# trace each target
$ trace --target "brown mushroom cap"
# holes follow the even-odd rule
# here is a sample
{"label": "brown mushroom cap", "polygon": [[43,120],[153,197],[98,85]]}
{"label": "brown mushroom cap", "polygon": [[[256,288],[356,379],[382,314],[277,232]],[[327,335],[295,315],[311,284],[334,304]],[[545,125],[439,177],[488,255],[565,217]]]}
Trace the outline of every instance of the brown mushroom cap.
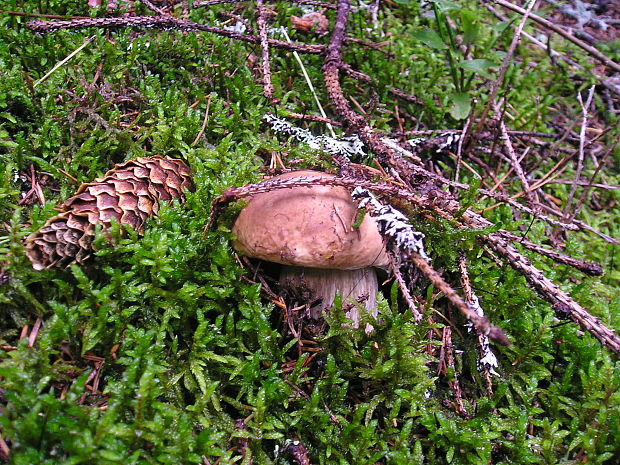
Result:
{"label": "brown mushroom cap", "polygon": [[[310,187],[284,188],[252,196],[247,206],[243,208],[233,227],[233,233],[236,237],[233,243],[235,249],[245,255],[277,263],[304,267],[347,270],[371,266],[387,267],[389,260],[375,222],[370,215],[366,215],[359,228],[353,228],[357,212],[357,205],[352,201],[349,191],[343,187],[317,185]],[[336,177],[329,174],[308,170],[285,173],[272,179],[300,177]]]}

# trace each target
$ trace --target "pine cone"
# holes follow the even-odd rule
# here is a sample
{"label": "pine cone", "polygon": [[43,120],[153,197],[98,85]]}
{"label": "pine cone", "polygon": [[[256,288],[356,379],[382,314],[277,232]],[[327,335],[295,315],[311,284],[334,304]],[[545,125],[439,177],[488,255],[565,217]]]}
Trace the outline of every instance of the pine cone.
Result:
{"label": "pine cone", "polygon": [[146,220],[159,213],[159,201],[168,201],[179,198],[183,200],[183,191],[193,188],[190,170],[183,161],[159,156],[139,158],[117,165],[104,176],[90,183],[82,184],[75,195],[56,207],[61,213],[49,219],[40,230],[30,235],[26,240],[27,255],[36,270],[48,269],[54,267],[65,267],[73,263],[84,263],[92,254],[91,244],[94,238],[96,224],[100,224],[105,228],[109,227],[113,217],[121,224],[129,225],[139,233],[143,233]]}

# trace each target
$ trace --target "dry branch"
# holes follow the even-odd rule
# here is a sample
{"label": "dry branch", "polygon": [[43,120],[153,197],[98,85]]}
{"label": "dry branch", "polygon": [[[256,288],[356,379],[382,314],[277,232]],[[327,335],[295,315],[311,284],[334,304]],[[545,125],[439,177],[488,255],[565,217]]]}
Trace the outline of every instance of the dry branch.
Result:
{"label": "dry branch", "polygon": [[463,393],[461,389],[458,377],[458,373],[455,367],[454,348],[452,341],[452,330],[450,326],[444,326],[442,329],[442,343],[440,351],[438,372],[448,378],[448,385],[453,394],[454,402],[454,409],[458,415],[464,418],[468,418],[468,413],[464,405],[463,398]]}
{"label": "dry branch", "polygon": [[422,272],[437,289],[443,293],[450,302],[453,305],[472,323],[476,330],[487,336],[494,341],[506,345],[510,345],[510,342],[499,328],[495,327],[488,322],[486,318],[479,316],[456,292],[442,277],[439,273],[435,270],[418,254],[412,253],[410,257],[411,262]]}
{"label": "dry branch", "polygon": [[554,283],[544,276],[542,272],[533,266],[528,259],[520,254],[514,247],[495,237],[481,237],[482,241],[486,243],[510,263],[513,268],[521,273],[535,290],[546,300],[552,304],[555,311],[561,316],[569,318],[600,341],[603,345],[613,351],[616,355],[620,355],[620,340],[614,331],[602,324],[600,320],[589,313],[563,291]]}
{"label": "dry branch", "polygon": [[501,112],[499,107],[500,106],[494,103],[493,106],[495,113],[498,118],[501,139],[508,154],[512,166],[520,180],[525,192],[526,199],[530,205],[534,205],[534,200],[533,193],[528,181],[525,173],[516,154],[506,127],[504,120],[500,118]]}
{"label": "dry branch", "polygon": [[[31,31],[42,34],[65,30],[83,29],[93,27],[108,29],[115,29],[127,27],[142,29],[176,30],[188,32],[193,31],[207,32],[254,44],[260,44],[260,37],[231,31],[223,28],[201,24],[167,15],[163,16],[135,16],[104,18],[91,18],[87,19],[77,18],[61,21],[48,21],[36,20],[28,22],[27,26]],[[284,41],[273,39],[267,39],[268,45],[272,47],[312,54],[325,54],[325,45],[311,45]]]}
{"label": "dry branch", "polygon": [[[486,363],[480,363],[490,354],[494,356],[490,350],[488,338],[479,331],[476,331],[479,353],[478,368],[482,373],[485,383],[486,392],[490,398],[493,394],[493,390],[492,386],[491,373],[493,366]],[[460,251],[458,259],[458,263],[460,274],[460,280],[466,300],[471,306],[477,298],[473,291],[464,254]]]}
{"label": "dry branch", "polygon": [[271,74],[269,58],[269,44],[267,34],[266,18],[264,4],[263,0],[256,0],[257,6],[257,22],[259,33],[262,55],[263,77],[263,93],[264,97],[271,101],[273,101],[274,88],[271,79]]}
{"label": "dry branch", "polygon": [[603,273],[602,267],[598,263],[590,262],[571,257],[554,250],[546,248],[542,245],[536,244],[524,238],[503,230],[501,230],[496,234],[512,242],[516,242],[525,248],[539,254],[550,258],[555,262],[564,264],[575,268],[584,273],[594,276],[601,276]]}
{"label": "dry branch", "polygon": [[572,186],[565,204],[564,212],[566,221],[571,221],[576,217],[582,204],[578,203],[573,208],[572,202],[578,186],[577,182],[580,181],[584,163],[586,139],[586,131],[588,119],[588,110],[593,100],[595,86],[591,86],[585,104],[580,93],[578,93],[578,98],[582,111],[582,123],[580,127],[579,138],[579,146],[577,164],[575,171],[575,182]]}

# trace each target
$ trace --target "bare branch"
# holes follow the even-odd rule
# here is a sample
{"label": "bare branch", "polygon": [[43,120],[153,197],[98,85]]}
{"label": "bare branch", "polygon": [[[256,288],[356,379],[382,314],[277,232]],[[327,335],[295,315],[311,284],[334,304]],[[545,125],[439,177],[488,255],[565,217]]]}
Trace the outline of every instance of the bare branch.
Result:
{"label": "bare branch", "polygon": [[580,204],[578,204],[571,210],[573,198],[578,186],[577,182],[580,180],[583,169],[583,165],[585,156],[584,151],[586,143],[586,131],[588,119],[588,110],[593,100],[595,86],[591,86],[585,104],[580,93],[578,93],[578,98],[582,111],[582,122],[579,135],[579,145],[577,165],[575,172],[575,182],[572,186],[565,204],[564,212],[566,221],[571,222],[577,215],[580,208]]}
{"label": "bare branch", "polygon": [[620,356],[620,339],[613,330],[609,329],[572,299],[555,284],[544,276],[542,272],[532,265],[527,258],[521,255],[515,248],[496,236],[481,237],[481,241],[485,243],[507,260],[515,270],[520,271],[533,288],[537,290],[542,297],[553,305],[554,310],[559,314],[569,318],[600,341],[606,347]]}
{"label": "bare branch", "polygon": [[[27,26],[31,31],[43,34],[68,29],[82,29],[93,27],[108,29],[114,29],[126,27],[131,27],[143,29],[150,29],[189,31],[199,31],[208,32],[246,42],[256,44],[260,44],[260,38],[256,36],[232,31],[218,27],[205,25],[180,19],[168,15],[164,16],[134,16],[103,18],[90,18],[86,19],[78,18],[61,21],[48,21],[36,20],[28,22]],[[268,45],[272,47],[312,54],[324,54],[326,49],[324,45],[312,45],[297,43],[291,43],[274,39],[268,39]]]}
{"label": "bare branch", "polygon": [[486,318],[478,315],[456,292],[443,278],[440,274],[429,265],[427,261],[418,254],[412,253],[410,256],[411,261],[429,280],[438,290],[442,292],[451,304],[455,306],[476,329],[494,341],[504,345],[510,345],[511,343],[500,329],[490,324]]}
{"label": "bare branch", "polygon": [[[486,390],[489,397],[493,395],[491,372],[497,375],[494,370],[497,365],[497,360],[491,350],[489,344],[488,337],[479,331],[476,331],[478,342],[479,355],[478,364],[478,368],[482,373],[485,383]],[[458,262],[460,274],[460,280],[466,300],[470,306],[476,305],[479,310],[482,311],[477,297],[473,291],[470,280],[465,257],[462,253],[459,253]],[[491,358],[492,362],[487,361]]]}
{"label": "bare branch", "polygon": [[258,25],[260,41],[262,53],[263,79],[263,96],[272,102],[274,99],[273,95],[274,89],[271,79],[271,73],[269,59],[269,43],[268,43],[264,4],[263,0],[256,0],[257,4],[257,25]]}

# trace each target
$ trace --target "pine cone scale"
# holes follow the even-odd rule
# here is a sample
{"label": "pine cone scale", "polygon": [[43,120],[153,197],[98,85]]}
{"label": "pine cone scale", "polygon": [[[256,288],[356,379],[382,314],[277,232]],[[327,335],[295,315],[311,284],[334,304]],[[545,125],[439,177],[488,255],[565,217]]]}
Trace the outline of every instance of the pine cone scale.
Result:
{"label": "pine cone scale", "polygon": [[125,211],[122,216],[120,222],[122,224],[127,224],[140,233],[143,233],[143,228],[145,221],[141,218],[133,211]]}
{"label": "pine cone scale", "polygon": [[118,206],[125,214],[128,210],[133,211],[138,208],[138,200],[139,200],[136,196],[130,195],[124,195],[128,192],[123,192],[119,197],[118,202]]}

